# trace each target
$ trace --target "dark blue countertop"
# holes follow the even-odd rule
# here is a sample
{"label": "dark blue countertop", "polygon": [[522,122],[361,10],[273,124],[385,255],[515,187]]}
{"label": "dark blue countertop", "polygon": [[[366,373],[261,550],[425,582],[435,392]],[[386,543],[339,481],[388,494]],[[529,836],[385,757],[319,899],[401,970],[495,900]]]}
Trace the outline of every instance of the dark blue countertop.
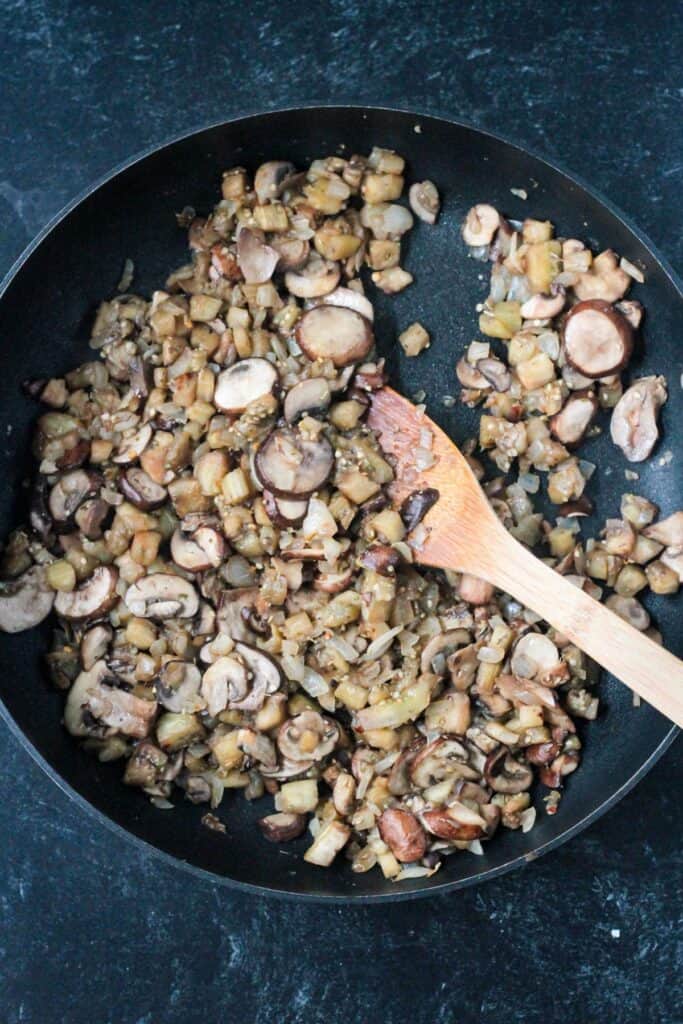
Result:
{"label": "dark blue countertop", "polygon": [[[0,1020],[9,1024],[189,1024],[193,1022],[443,1024],[506,1020],[514,1024],[546,1024],[568,1018],[581,1024],[681,1024],[683,751],[680,739],[630,796],[583,834],[541,861],[481,888],[414,903],[349,909],[272,901],[227,891],[173,869],[123,841],[79,811],[45,776],[3,726],[0,730]],[[0,276],[43,224],[84,186],[132,153],[179,133],[247,111],[314,101],[388,104],[463,118],[559,160],[607,194],[646,231],[679,271],[683,268],[680,195],[683,182],[683,8],[672,0],[544,4],[404,2],[266,3],[161,2],[92,4],[61,0],[13,0],[0,7]]]}

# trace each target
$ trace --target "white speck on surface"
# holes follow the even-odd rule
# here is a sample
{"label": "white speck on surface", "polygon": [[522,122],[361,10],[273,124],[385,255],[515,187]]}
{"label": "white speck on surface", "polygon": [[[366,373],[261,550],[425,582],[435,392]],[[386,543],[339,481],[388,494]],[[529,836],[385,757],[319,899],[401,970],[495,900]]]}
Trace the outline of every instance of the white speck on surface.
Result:
{"label": "white speck on surface", "polygon": [[657,463],[658,466],[663,467],[667,465],[672,461],[674,456],[672,450],[666,450],[658,460]]}
{"label": "white speck on surface", "polygon": [[634,471],[629,469],[625,469],[624,472],[625,479],[630,481],[634,481],[639,479],[639,474]]}
{"label": "white speck on surface", "polygon": [[615,939],[619,939],[621,936],[621,930],[617,928],[613,928],[610,932],[611,937]]}
{"label": "white speck on surface", "polygon": [[420,124],[416,124],[413,129],[416,134],[421,134],[422,132],[422,128]]}
{"label": "white speck on surface", "polygon": [[526,190],[521,188],[517,188],[511,187],[510,192],[514,195],[523,200],[527,200],[528,194]]}
{"label": "white speck on surface", "polygon": [[468,61],[477,59],[479,57],[487,55],[493,51],[491,47],[482,48],[474,47],[468,53],[466,59]]}

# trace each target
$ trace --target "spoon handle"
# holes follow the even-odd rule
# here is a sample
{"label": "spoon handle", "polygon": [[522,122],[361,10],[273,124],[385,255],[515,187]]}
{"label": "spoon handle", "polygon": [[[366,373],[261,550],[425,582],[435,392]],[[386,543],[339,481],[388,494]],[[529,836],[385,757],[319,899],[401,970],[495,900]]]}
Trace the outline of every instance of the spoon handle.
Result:
{"label": "spoon handle", "polygon": [[683,727],[683,662],[553,570],[507,534],[491,546],[481,573],[490,582],[502,589],[541,616],[597,662],[680,727]]}

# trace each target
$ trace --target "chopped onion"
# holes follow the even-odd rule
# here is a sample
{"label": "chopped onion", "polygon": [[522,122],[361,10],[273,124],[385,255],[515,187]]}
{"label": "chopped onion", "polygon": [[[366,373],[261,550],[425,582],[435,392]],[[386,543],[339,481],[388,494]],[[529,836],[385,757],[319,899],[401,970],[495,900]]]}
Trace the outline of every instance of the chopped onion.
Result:
{"label": "chopped onion", "polygon": [[489,358],[490,354],[490,345],[488,342],[474,341],[468,346],[467,355],[467,361],[475,365],[478,360]]}
{"label": "chopped onion", "polygon": [[373,641],[371,643],[360,660],[363,662],[373,661],[379,658],[388,651],[395,637],[403,630],[404,626],[396,626],[389,630]]}
{"label": "chopped onion", "polygon": [[521,829],[524,834],[530,831],[534,824],[536,819],[536,809],[533,807],[529,807],[520,814]]}
{"label": "chopped onion", "polygon": [[488,261],[490,248],[488,244],[486,245],[468,247],[468,255],[475,260],[482,262]]}
{"label": "chopped onion", "polygon": [[330,688],[329,683],[318,673],[306,665],[303,672],[303,677],[300,681],[302,687],[310,696],[315,698],[328,692]]}
{"label": "chopped onion", "polygon": [[473,840],[467,848],[469,852],[477,856],[481,856],[484,855],[484,848],[479,840]]}
{"label": "chopped onion", "polygon": [[532,494],[538,493],[540,485],[540,479],[538,475],[531,473],[525,473],[520,475],[518,482],[525,492]]}

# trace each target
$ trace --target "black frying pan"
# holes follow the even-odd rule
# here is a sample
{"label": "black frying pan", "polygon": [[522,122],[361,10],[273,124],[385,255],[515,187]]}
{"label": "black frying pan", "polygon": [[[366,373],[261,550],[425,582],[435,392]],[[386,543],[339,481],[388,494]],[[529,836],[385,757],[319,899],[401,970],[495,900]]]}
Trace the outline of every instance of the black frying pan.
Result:
{"label": "black frying pan", "polygon": [[[683,353],[678,337],[683,309],[682,285],[644,237],[609,204],[562,171],[502,140],[457,123],[390,109],[332,107],[285,111],[247,117],[184,137],[129,163],[70,205],[37,239],[12,270],[0,294],[0,339],[3,371],[0,380],[0,473],[5,484],[0,505],[0,535],[24,515],[30,429],[36,408],[19,393],[19,381],[29,376],[57,375],[88,356],[87,337],[97,303],[114,290],[125,258],[132,257],[137,269],[135,288],[146,294],[163,282],[169,269],[186,260],[185,235],[175,224],[174,213],[187,204],[207,212],[216,200],[222,170],[238,163],[252,169],[266,158],[285,157],[299,163],[332,151],[367,153],[374,144],[396,149],[406,157],[412,179],[433,178],[445,202],[437,229],[421,224],[412,234],[405,262],[417,283],[393,300],[380,296],[377,334],[395,386],[409,395],[424,389],[430,414],[459,442],[474,433],[474,417],[459,406],[449,409],[440,404],[444,393],[456,391],[454,361],[476,332],[474,304],[485,296],[482,266],[465,258],[457,229],[468,207],[477,201],[491,202],[511,217],[551,218],[562,235],[586,238],[594,249],[610,246],[646,268],[647,283],[634,291],[647,308],[644,351],[637,356],[631,372],[666,373],[670,397],[663,414],[664,438],[635,485],[624,480],[625,461],[606,436],[590,442],[581,453],[600,467],[590,487],[599,514],[587,529],[594,532],[607,515],[617,515],[620,493],[634,488],[658,502],[666,513],[681,505],[683,470],[680,449],[669,465],[658,464],[663,453],[676,445],[676,426],[683,417]],[[227,837],[199,826],[204,809],[181,801],[175,812],[160,811],[120,782],[121,765],[102,765],[81,750],[59,725],[63,698],[49,688],[39,664],[50,635],[47,626],[40,632],[2,638],[1,712],[11,729],[57,784],[102,821],[208,878],[267,892],[335,900],[398,898],[461,887],[496,875],[535,858],[578,832],[619,800],[644,775],[671,742],[677,730],[649,706],[633,709],[630,692],[611,678],[602,681],[603,714],[584,731],[585,757],[579,772],[570,779],[557,816],[544,815],[539,793],[539,824],[527,835],[502,830],[482,856],[454,855],[435,876],[397,887],[375,871],[355,876],[343,862],[330,871],[309,866],[299,858],[305,839],[281,851],[265,842],[253,823],[265,811],[238,798],[227,799],[219,811],[229,827]],[[396,332],[417,318],[428,327],[434,340],[428,354],[407,362],[395,343]],[[683,655],[683,637],[676,626],[681,601],[647,600],[672,650]],[[528,190],[527,202],[510,193],[512,187]]]}

